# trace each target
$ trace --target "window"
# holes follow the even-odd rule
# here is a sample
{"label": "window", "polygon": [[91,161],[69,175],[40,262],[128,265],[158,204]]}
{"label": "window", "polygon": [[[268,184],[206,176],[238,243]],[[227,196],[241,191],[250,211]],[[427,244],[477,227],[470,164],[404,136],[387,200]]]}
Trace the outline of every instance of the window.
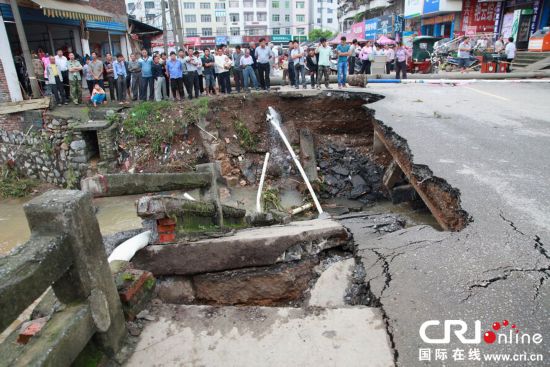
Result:
{"label": "window", "polygon": [[317,23],[320,24],[321,22],[321,18],[317,18]]}
{"label": "window", "polygon": [[226,17],[224,16],[219,16],[217,14],[215,18],[216,22],[221,23],[219,22],[224,22],[226,21]]}
{"label": "window", "polygon": [[329,8],[328,7],[327,12],[329,14],[331,14],[335,11],[333,9]]}
{"label": "window", "polygon": [[290,22],[290,15],[288,14],[286,15],[285,16],[285,22]]}
{"label": "window", "polygon": [[197,28],[185,28],[185,36],[195,36],[199,35],[197,33]]}
{"label": "window", "polygon": [[135,10],[135,3],[129,3],[127,4],[128,8],[128,11],[131,12]]}
{"label": "window", "polygon": [[184,9],[195,9],[195,3],[191,2],[184,2],[183,5]]}
{"label": "window", "polygon": [[239,14],[237,13],[231,13],[230,15],[229,13],[230,22],[239,22]]}
{"label": "window", "polygon": [[279,35],[280,33],[280,29],[278,28],[273,28],[272,33],[274,35]]}
{"label": "window", "polygon": [[298,15],[300,14],[296,15],[296,21],[299,22],[304,22],[305,20],[305,15]]}
{"label": "window", "polygon": [[280,5],[279,1],[272,1],[272,8],[279,8],[280,6]]}
{"label": "window", "polygon": [[201,2],[200,5],[200,9],[209,9],[211,8],[210,3]]}
{"label": "window", "polygon": [[256,0],[256,7],[261,8],[266,8],[266,0]]}
{"label": "window", "polygon": [[273,14],[272,17],[272,21],[274,22],[278,22],[280,21],[280,17],[279,14]]}
{"label": "window", "polygon": [[216,3],[215,5],[215,9],[225,9],[225,3]]}
{"label": "window", "polygon": [[253,0],[244,0],[243,3],[243,7],[247,9],[249,9],[253,7]]}
{"label": "window", "polygon": [[328,18],[327,21],[327,23],[333,23],[333,18]]}
{"label": "window", "polygon": [[225,35],[226,33],[226,28],[224,27],[217,27],[216,30],[216,35]]}
{"label": "window", "polygon": [[153,1],[145,1],[144,4],[144,8],[147,9],[154,9],[155,7],[155,2]]}
{"label": "window", "polygon": [[240,28],[238,27],[231,27],[230,30],[230,35],[235,36],[241,35],[240,34]]}
{"label": "window", "polygon": [[290,1],[285,1],[285,8],[288,9],[289,9],[290,5]]}
{"label": "window", "polygon": [[202,36],[212,36],[212,28],[202,28],[202,32],[201,30]]}
{"label": "window", "polygon": [[204,15],[201,15],[201,22],[206,23],[212,22],[211,21],[211,15],[207,14],[209,15],[202,14]]}
{"label": "window", "polygon": [[296,4],[296,8],[299,9],[304,9],[305,7],[305,2],[301,1],[297,1]]}
{"label": "window", "polygon": [[285,28],[285,34],[291,34],[291,29],[289,28]]}
{"label": "window", "polygon": [[266,21],[267,19],[267,13],[263,12],[258,12],[257,15],[257,21]]}
{"label": "window", "polygon": [[297,28],[297,34],[300,35],[304,35],[305,33],[305,28]]}
{"label": "window", "polygon": [[244,20],[248,22],[250,22],[254,20],[254,13],[252,12],[245,12],[244,15]]}
{"label": "window", "polygon": [[155,19],[156,18],[155,14],[146,14],[146,19],[147,21],[151,21]]}
{"label": "window", "polygon": [[237,0],[230,0],[229,3],[229,7],[232,8],[239,8],[239,1]]}
{"label": "window", "polygon": [[186,14],[184,17],[186,23],[195,23],[196,21],[196,15],[192,14]]}

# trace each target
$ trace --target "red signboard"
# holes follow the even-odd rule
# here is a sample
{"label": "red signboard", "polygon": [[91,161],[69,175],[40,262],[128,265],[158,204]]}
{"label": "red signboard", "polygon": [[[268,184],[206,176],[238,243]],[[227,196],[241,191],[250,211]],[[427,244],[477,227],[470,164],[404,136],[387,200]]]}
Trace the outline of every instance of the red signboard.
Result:
{"label": "red signboard", "polygon": [[242,38],[243,43],[251,43],[249,42],[259,43],[259,41],[261,38],[265,38],[266,42],[268,42],[270,41],[270,37],[268,36],[243,36]]}
{"label": "red signboard", "polygon": [[484,33],[488,32],[492,33],[494,31],[495,19],[496,15],[497,15],[495,2],[486,2],[475,0],[463,0],[462,31],[467,32]]}
{"label": "red signboard", "polygon": [[201,37],[200,40],[200,44],[203,46],[211,46],[215,45],[215,37]]}

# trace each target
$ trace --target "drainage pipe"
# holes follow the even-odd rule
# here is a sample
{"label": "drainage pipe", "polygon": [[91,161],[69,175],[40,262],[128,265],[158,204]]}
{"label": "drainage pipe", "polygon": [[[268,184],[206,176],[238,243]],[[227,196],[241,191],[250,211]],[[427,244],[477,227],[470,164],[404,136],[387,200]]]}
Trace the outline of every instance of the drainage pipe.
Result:
{"label": "drainage pipe", "polygon": [[270,154],[271,153],[267,152],[265,157],[263,166],[258,190],[257,194],[256,207],[257,212],[260,213],[262,212],[261,201],[261,197],[263,189],[264,182],[267,169],[268,162],[269,160]]}
{"label": "drainage pipe", "polygon": [[367,82],[367,84],[378,83],[401,83],[401,80],[399,79],[368,79]]}
{"label": "drainage pipe", "polygon": [[277,131],[285,144],[293,159],[296,165],[306,184],[315,204],[317,210],[319,214],[323,214],[323,210],[311,185],[304,170],[303,169],[295,153],[286,137],[283,132],[280,126],[280,119],[275,117],[279,114],[276,110],[269,105],[267,119],[273,126]]}
{"label": "drainage pipe", "polygon": [[148,243],[151,235],[151,231],[149,230],[141,233],[127,240],[114,249],[114,250],[108,258],[109,263],[113,261],[119,260],[126,261],[130,261],[137,251],[145,247]]}

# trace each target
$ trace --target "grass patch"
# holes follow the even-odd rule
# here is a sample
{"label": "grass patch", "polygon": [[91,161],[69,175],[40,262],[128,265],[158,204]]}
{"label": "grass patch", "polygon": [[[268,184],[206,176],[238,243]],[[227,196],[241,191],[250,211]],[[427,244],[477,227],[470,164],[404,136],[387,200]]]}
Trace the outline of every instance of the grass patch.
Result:
{"label": "grass patch", "polygon": [[33,179],[21,177],[15,170],[10,169],[6,167],[2,167],[0,170],[0,198],[18,198],[23,197],[29,194],[38,186],[39,182]]}
{"label": "grass patch", "polygon": [[273,187],[267,187],[262,194],[263,211],[266,211],[274,209],[276,210],[283,211],[282,205],[281,204],[280,193],[278,189]]}
{"label": "grass patch", "polygon": [[234,119],[234,128],[240,142],[240,146],[247,151],[251,151],[255,149],[258,142],[258,137],[252,134],[243,121],[239,119]]}

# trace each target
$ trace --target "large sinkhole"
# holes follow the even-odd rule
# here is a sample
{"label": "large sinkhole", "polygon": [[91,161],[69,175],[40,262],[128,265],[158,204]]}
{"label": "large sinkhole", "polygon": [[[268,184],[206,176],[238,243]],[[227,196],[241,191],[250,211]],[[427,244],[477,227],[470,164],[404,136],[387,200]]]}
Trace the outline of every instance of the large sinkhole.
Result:
{"label": "large sinkhole", "polygon": [[[377,120],[367,105],[384,97],[374,94],[327,91],[316,95],[302,95],[298,93],[227,96],[210,100],[207,113],[168,146],[164,146],[159,159],[142,159],[137,163],[140,171],[169,171],[188,170],[194,162],[218,162],[220,172],[220,196],[223,203],[251,211],[256,208],[256,196],[266,153],[271,155],[266,172],[261,205],[266,212],[281,213],[294,209],[300,213],[292,216],[292,223],[271,218],[259,224],[263,226],[220,238],[187,238],[174,244],[160,243],[138,252],[132,263],[138,268],[151,271],[158,279],[158,294],[165,302],[191,304],[296,306],[309,305],[323,291],[315,290],[325,271],[338,262],[349,274],[349,283],[340,285],[343,298],[347,304],[377,305],[364,282],[365,272],[361,263],[355,260],[356,245],[349,231],[333,220],[319,220],[308,190],[294,163],[291,155],[267,120],[270,107],[278,114],[280,125],[291,147],[299,158],[324,210],[337,220],[359,218],[376,234],[390,233],[412,225],[428,225],[438,230],[460,230],[467,224],[468,216],[460,207],[460,193],[443,179],[434,176],[429,167],[413,164],[412,157],[405,140]],[[156,221],[154,225],[164,230],[178,224],[177,220],[166,222]]]}

